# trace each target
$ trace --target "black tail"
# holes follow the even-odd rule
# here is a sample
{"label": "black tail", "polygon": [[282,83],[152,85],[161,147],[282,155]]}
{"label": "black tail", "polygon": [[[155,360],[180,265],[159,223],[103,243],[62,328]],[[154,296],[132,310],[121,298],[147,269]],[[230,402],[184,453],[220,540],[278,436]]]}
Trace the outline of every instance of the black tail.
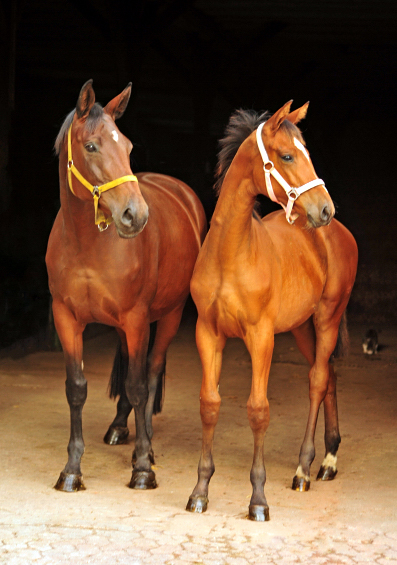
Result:
{"label": "black tail", "polygon": [[158,377],[157,385],[154,402],[153,409],[153,414],[156,415],[162,411],[164,394],[165,388],[165,363],[161,373]]}
{"label": "black tail", "polygon": [[[114,399],[118,397],[123,389],[128,370],[128,357],[123,355],[121,345],[121,341],[119,340],[114,360],[108,388],[109,393],[109,397]],[[165,372],[165,368],[158,382],[155,399],[155,403],[154,412],[155,414],[160,412],[162,407],[162,401],[164,388]],[[150,332],[148,350],[148,355],[149,355],[153,347],[156,334],[157,323],[155,322],[150,325]]]}
{"label": "black tail", "polygon": [[112,370],[108,387],[109,397],[115,399],[120,395],[123,389],[128,369],[128,358],[122,354],[121,341],[119,340],[115,356]]}
{"label": "black tail", "polygon": [[349,339],[349,334],[347,325],[347,321],[346,310],[342,316],[339,328],[337,342],[333,354],[333,358],[338,358],[343,357],[347,355],[349,351],[350,340]]}

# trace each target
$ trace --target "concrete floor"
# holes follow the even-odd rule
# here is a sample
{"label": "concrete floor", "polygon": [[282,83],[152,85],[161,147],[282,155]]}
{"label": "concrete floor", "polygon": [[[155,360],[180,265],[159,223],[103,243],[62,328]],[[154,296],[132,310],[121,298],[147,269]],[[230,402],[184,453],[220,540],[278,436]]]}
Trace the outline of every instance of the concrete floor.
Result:
{"label": "concrete floor", "polygon": [[[131,419],[129,444],[113,447],[104,444],[102,438],[115,413],[115,404],[107,398],[106,391],[115,348],[113,331],[85,341],[85,373],[88,380],[88,398],[84,411],[84,436],[86,447],[82,468],[87,491],[71,494],[56,492],[53,487],[65,463],[69,429],[69,413],[64,390],[65,377],[62,353],[39,352],[20,358],[5,357],[0,360],[0,437],[2,470],[0,500],[0,562],[10,565],[117,564],[139,565],[189,563],[244,565],[249,564],[397,564],[397,451],[396,447],[397,401],[397,327],[384,327],[380,335],[381,351],[374,359],[363,356],[360,342],[367,328],[351,326],[351,354],[337,363],[339,413],[342,438],[335,481],[323,484],[313,481],[309,493],[294,493],[290,488],[305,427],[308,407],[307,367],[290,334],[277,336],[269,388],[271,421],[265,442],[267,476],[266,493],[270,509],[270,523],[252,523],[246,517],[251,490],[249,476],[252,457],[252,439],[245,408],[250,386],[250,359],[241,341],[229,340],[225,353],[220,389],[223,403],[215,441],[216,472],[210,484],[210,501],[207,513],[200,515],[187,513],[184,508],[195,483],[201,438],[199,411],[200,363],[195,346],[193,324],[185,321],[170,348],[168,358],[164,411],[154,419],[154,446],[158,490],[139,492],[128,489],[134,431]],[[317,455],[312,468],[313,479],[323,458],[323,419],[320,415],[316,440]]]}

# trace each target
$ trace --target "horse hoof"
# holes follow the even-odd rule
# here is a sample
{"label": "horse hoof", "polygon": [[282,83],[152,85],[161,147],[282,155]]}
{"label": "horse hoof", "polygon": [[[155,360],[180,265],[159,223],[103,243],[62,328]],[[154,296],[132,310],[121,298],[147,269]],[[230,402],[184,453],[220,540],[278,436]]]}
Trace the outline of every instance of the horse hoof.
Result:
{"label": "horse hoof", "polygon": [[127,427],[114,427],[110,426],[104,438],[104,443],[111,445],[117,445],[126,443],[129,435],[129,431]]}
{"label": "horse hoof", "polygon": [[206,496],[196,495],[194,496],[190,496],[186,508],[187,511],[199,513],[203,513],[207,510],[208,504],[208,499]]}
{"label": "horse hoof", "polygon": [[86,489],[83,482],[83,478],[81,474],[72,474],[61,472],[58,480],[54,488],[57,490],[65,492],[75,492],[83,490],[87,490]]}
{"label": "horse hoof", "polygon": [[334,479],[338,471],[334,468],[327,466],[328,467],[321,466],[317,476],[316,480],[329,481]]}
{"label": "horse hoof", "polygon": [[249,509],[248,519],[261,522],[268,521],[270,520],[269,508],[266,504],[266,506],[260,505],[251,505],[250,504]]}
{"label": "horse hoof", "polygon": [[309,491],[310,487],[310,481],[306,480],[305,478],[301,477],[294,476],[293,482],[292,485],[292,490],[303,492]]}
{"label": "horse hoof", "polygon": [[133,470],[132,475],[131,482],[130,480],[129,488],[140,490],[145,490],[154,489],[158,487],[156,480],[154,471],[146,472],[148,471],[137,471]]}

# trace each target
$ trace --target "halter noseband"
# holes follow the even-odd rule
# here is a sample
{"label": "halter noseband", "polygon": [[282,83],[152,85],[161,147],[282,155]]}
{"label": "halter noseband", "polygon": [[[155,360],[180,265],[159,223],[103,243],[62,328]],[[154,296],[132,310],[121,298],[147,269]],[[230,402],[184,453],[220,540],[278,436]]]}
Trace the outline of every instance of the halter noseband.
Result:
{"label": "halter noseband", "polygon": [[[273,163],[269,158],[262,140],[262,131],[265,121],[258,126],[256,133],[257,142],[263,161],[263,167],[265,175],[266,185],[269,197],[273,201],[281,205],[286,212],[286,219],[292,225],[297,218],[298,214],[291,215],[293,206],[298,197],[303,193],[310,189],[323,184],[325,190],[328,192],[322,179],[317,178],[299,187],[295,188],[291,187],[275,168]],[[272,175],[282,187],[285,191],[288,197],[288,201],[286,206],[276,198],[273,188],[270,175]],[[270,167],[266,168],[268,164]]]}
{"label": "halter noseband", "polygon": [[[95,223],[98,227],[99,231],[105,231],[112,222],[113,218],[106,218],[103,212],[98,207],[98,202],[102,193],[123,183],[131,181],[138,182],[138,180],[136,176],[132,174],[123,176],[100,186],[90,184],[81,174],[74,165],[72,157],[71,135],[72,123],[68,131],[68,161],[67,165],[68,181],[69,187],[72,193],[75,195],[72,185],[72,174],[93,194],[95,214]],[[100,224],[105,224],[105,227],[104,227]]]}

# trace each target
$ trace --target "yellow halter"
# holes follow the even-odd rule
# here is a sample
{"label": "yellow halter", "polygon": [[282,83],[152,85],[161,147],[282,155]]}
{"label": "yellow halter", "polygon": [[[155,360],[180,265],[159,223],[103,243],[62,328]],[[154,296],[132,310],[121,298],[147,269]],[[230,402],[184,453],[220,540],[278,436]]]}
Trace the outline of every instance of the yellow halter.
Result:
{"label": "yellow halter", "polygon": [[[113,217],[106,218],[103,212],[98,207],[98,202],[102,193],[123,183],[131,181],[138,182],[138,180],[136,176],[132,174],[123,176],[100,186],[91,185],[80,173],[74,165],[72,157],[71,134],[72,124],[68,131],[68,161],[67,165],[68,181],[71,192],[75,195],[72,185],[72,173],[91,193],[94,199],[95,219],[95,223],[100,231],[106,230],[109,224],[113,221]],[[100,226],[105,223],[105,228]]]}

